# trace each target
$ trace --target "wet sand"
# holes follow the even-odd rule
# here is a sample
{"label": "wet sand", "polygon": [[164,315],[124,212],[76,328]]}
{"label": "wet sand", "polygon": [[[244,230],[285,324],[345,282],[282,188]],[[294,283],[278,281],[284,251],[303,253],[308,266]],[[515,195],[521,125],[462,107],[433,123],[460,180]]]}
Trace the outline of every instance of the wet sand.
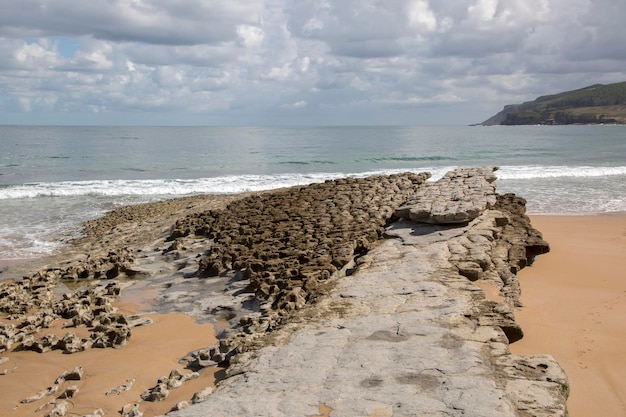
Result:
{"label": "wet sand", "polygon": [[582,417],[595,415],[610,416],[626,416],[626,328],[626,220],[626,215],[608,216],[531,216],[533,226],[542,232],[551,247],[551,252],[538,258],[534,265],[521,271],[519,277],[521,283],[523,308],[516,310],[516,320],[524,330],[525,338],[510,346],[514,354],[551,353],[565,370],[570,380],[571,390],[568,406],[570,417]]}
{"label": "wet sand", "polygon": [[[214,325],[198,324],[194,318],[184,314],[145,314],[155,322],[151,325],[134,327],[128,343],[120,349],[101,349],[93,348],[73,354],[64,354],[59,350],[42,353],[9,350],[0,355],[10,360],[0,364],[0,416],[24,416],[43,415],[52,410],[52,405],[35,413],[38,408],[54,400],[69,386],[76,385],[79,390],[75,397],[68,400],[71,404],[70,415],[86,415],[99,408],[107,415],[118,415],[123,406],[137,402],[144,391],[155,386],[161,377],[167,377],[174,368],[183,374],[192,373],[178,362],[192,351],[217,344]],[[0,259],[0,281],[6,278],[14,280],[29,275],[43,266],[61,265],[89,254],[95,257],[105,254],[112,248],[130,245],[134,247],[150,246],[155,240],[161,242],[175,220],[189,213],[222,207],[239,196],[221,196],[203,195],[121,208],[102,217],[86,223],[86,236],[57,254],[35,259]],[[200,371],[200,377],[186,382],[179,388],[172,389],[164,402],[141,402],[140,409],[145,417],[163,415],[178,402],[191,399],[194,393],[215,385],[216,375],[220,375],[221,369],[208,367]],[[154,291],[133,291],[123,291],[121,299],[113,304],[125,315],[155,311],[150,304],[155,295]],[[50,387],[59,375],[81,365],[84,370],[84,380],[63,382],[57,392],[31,403],[23,405],[20,401]],[[80,337],[90,337],[85,327],[61,329],[63,320],[58,320],[43,333],[53,333],[61,337],[71,330]],[[118,395],[104,395],[112,388],[121,385],[134,378],[131,389]],[[0,314],[0,323],[4,323],[5,314]]]}
{"label": "wet sand", "polygon": [[[58,350],[42,353],[29,351],[5,352],[2,356],[8,357],[10,361],[0,364],[0,371],[7,370],[7,374],[0,376],[2,391],[0,398],[0,415],[9,417],[40,415],[51,410],[50,405],[38,414],[35,410],[53,400],[71,385],[76,385],[79,390],[75,397],[71,399],[71,415],[86,415],[99,408],[107,415],[118,415],[123,405],[136,403],[143,391],[156,385],[158,378],[169,375],[171,370],[176,369],[183,374],[192,373],[177,362],[190,351],[212,345],[216,342],[213,326],[209,324],[197,324],[194,319],[184,314],[146,314],[155,321],[152,325],[133,328],[132,335],[126,346],[119,349],[88,349],[84,352],[65,354]],[[182,387],[170,390],[170,394],[165,402],[142,402],[140,408],[146,417],[165,414],[175,403],[190,399],[193,393],[215,384],[215,375],[219,368],[208,368],[200,372],[200,377],[184,383]],[[21,401],[52,385],[59,375],[78,366],[83,366],[85,376],[79,381],[67,381],[61,384],[55,394],[27,404],[20,404]],[[131,389],[118,395],[105,395],[112,388],[123,384],[134,378]],[[132,304],[118,304],[117,307],[126,314],[135,313],[137,305]],[[60,323],[50,329],[61,336],[69,329],[60,329]]]}

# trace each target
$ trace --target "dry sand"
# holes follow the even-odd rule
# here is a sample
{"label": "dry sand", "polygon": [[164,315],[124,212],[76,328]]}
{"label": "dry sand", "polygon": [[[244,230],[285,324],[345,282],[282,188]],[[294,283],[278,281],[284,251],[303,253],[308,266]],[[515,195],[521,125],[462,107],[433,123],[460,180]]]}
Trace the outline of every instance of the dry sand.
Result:
{"label": "dry sand", "polygon": [[626,215],[562,217],[554,216],[531,216],[533,226],[542,232],[551,247],[551,252],[538,258],[533,266],[525,269],[519,274],[524,307],[516,311],[516,320],[523,328],[526,337],[511,346],[512,353],[521,354],[549,353],[553,355],[565,370],[570,380],[571,390],[568,406],[571,417],[601,416],[626,416],[626,304]]}

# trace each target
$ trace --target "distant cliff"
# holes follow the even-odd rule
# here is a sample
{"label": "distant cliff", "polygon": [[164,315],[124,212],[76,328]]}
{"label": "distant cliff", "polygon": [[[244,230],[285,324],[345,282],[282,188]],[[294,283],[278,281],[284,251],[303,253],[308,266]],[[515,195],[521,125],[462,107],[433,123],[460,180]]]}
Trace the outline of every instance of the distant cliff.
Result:
{"label": "distant cliff", "polygon": [[521,104],[507,105],[501,112],[479,124],[484,125],[531,125],[535,124],[556,125],[579,124],[626,124],[626,81],[607,85],[597,84],[577,90],[539,97],[535,100]]}

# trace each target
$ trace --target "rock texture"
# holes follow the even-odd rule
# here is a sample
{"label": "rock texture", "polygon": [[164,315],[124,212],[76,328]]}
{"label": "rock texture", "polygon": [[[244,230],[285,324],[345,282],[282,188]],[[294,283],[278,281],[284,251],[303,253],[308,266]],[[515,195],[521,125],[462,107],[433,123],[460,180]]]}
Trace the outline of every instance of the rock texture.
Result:
{"label": "rock texture", "polygon": [[495,184],[496,176],[492,173],[498,169],[493,167],[473,168],[460,169],[446,173],[438,182],[427,184],[419,189],[415,195],[393,213],[398,217],[418,222],[440,224],[455,224],[466,223],[476,218],[488,207],[494,205],[496,201]]}
{"label": "rock texture", "polygon": [[[259,334],[274,329],[293,311],[298,310],[314,300],[327,289],[327,282],[335,273],[357,257],[367,253],[381,238],[395,208],[408,198],[427,180],[429,174],[400,174],[365,178],[349,178],[248,197],[232,203],[224,210],[207,212],[187,217],[177,222],[169,238],[173,243],[167,251],[177,251],[185,246],[183,238],[194,236],[208,237],[212,242],[210,248],[199,261],[197,275],[207,277],[219,276],[235,270],[248,282],[248,288],[254,292],[259,314],[252,314],[239,321],[247,334]],[[233,349],[245,350],[250,337],[243,340],[230,340],[229,355]]]}
{"label": "rock texture", "polygon": [[[151,323],[141,316],[123,316],[111,304],[123,291],[150,291],[156,294],[152,307],[160,312],[181,311],[219,326],[219,344],[191,352],[178,363],[195,372],[186,375],[173,371],[120,410],[121,416],[143,416],[142,401],[168,401],[170,392],[209,366],[226,366],[225,379],[172,406],[173,416],[306,416],[403,415],[492,416],[566,416],[567,378],[551,356],[517,357],[507,347],[524,335],[514,319],[514,308],[520,305],[520,289],[516,273],[550,248],[526,217],[524,200],[511,194],[497,195],[493,167],[454,170],[435,182],[427,182],[429,173],[341,179],[313,185],[223,199],[223,204],[209,205],[185,198],[165,204],[120,210],[88,226],[91,234],[82,245],[93,249],[87,257],[77,254],[61,266],[45,267],[38,272],[0,286],[0,310],[7,318],[0,326],[0,352],[18,349],[40,352],[58,348],[70,354],[94,347],[121,348],[130,341],[132,327]],[[54,320],[63,320],[67,328],[88,327],[91,336],[80,339],[73,330],[60,337],[45,332]],[[124,221],[157,212],[164,213],[155,224],[125,232]],[[488,301],[475,281],[484,281],[500,289],[503,302]],[[77,391],[69,387],[55,401],[60,413]],[[73,291],[59,291],[59,283],[69,280],[87,284]],[[131,380],[105,393],[114,398],[131,387]],[[44,390],[32,397],[34,402],[54,393]],[[123,285],[117,279],[131,276],[138,279]],[[164,226],[169,218],[176,223],[167,231]]]}
{"label": "rock texture", "polygon": [[[566,416],[567,378],[556,362],[549,356],[518,357],[511,354],[508,345],[523,336],[514,321],[513,308],[519,301],[519,286],[514,274],[537,254],[548,250],[548,246],[530,226],[522,210],[523,201],[511,196],[497,198],[490,185],[476,194],[474,184],[493,184],[492,168],[448,174],[443,180],[427,186],[426,197],[448,195],[455,191],[471,197],[468,204],[449,205],[435,216],[421,214],[415,218],[429,223],[397,222],[387,229],[387,241],[356,259],[356,271],[335,281],[335,286],[313,306],[305,306],[291,316],[289,322],[265,335],[266,347],[241,351],[232,359],[228,376],[204,402],[172,413],[176,416],[248,416],[252,415],[305,416],[328,412],[333,416],[376,415],[521,416]],[[486,278],[502,289],[506,301],[499,303],[487,301],[481,289],[471,282]],[[453,225],[432,225],[433,219],[452,219]],[[421,203],[415,198],[410,206]],[[439,207],[435,200],[430,207]]]}

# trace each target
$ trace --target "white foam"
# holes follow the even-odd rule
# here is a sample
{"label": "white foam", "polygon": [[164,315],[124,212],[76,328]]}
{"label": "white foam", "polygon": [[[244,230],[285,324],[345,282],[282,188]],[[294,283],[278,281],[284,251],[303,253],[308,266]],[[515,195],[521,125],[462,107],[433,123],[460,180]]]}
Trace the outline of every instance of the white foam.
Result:
{"label": "white foam", "polygon": [[529,179],[552,178],[566,178],[564,177],[579,178],[608,177],[613,176],[626,175],[626,166],[602,167],[580,166],[505,166],[495,173],[499,179]]}
{"label": "white foam", "polygon": [[44,197],[94,196],[118,196],[129,195],[148,196],[152,195],[165,196],[186,195],[202,193],[228,194],[252,191],[258,191],[298,185],[302,185],[349,176],[355,176],[362,177],[370,175],[390,173],[398,171],[373,171],[371,172],[353,174],[335,173],[285,174],[228,176],[209,178],[187,179],[124,180],[76,181],[54,182],[42,182],[11,186],[0,190],[0,199],[11,199]]}
{"label": "white foam", "polygon": [[[0,199],[12,199],[63,196],[121,196],[125,195],[146,196],[176,196],[203,193],[225,194],[265,190],[313,183],[347,176],[360,177],[371,175],[391,174],[406,171],[401,169],[352,173],[296,173],[265,175],[245,175],[190,179],[117,180],[70,181],[60,182],[41,182],[10,186],[0,189]],[[626,175],[626,166],[605,167],[537,166],[503,166],[495,173],[499,179],[529,179],[575,177],[605,177]],[[448,171],[457,167],[447,166],[445,167],[428,167],[410,170],[414,172],[431,172],[434,180],[439,178]]]}

